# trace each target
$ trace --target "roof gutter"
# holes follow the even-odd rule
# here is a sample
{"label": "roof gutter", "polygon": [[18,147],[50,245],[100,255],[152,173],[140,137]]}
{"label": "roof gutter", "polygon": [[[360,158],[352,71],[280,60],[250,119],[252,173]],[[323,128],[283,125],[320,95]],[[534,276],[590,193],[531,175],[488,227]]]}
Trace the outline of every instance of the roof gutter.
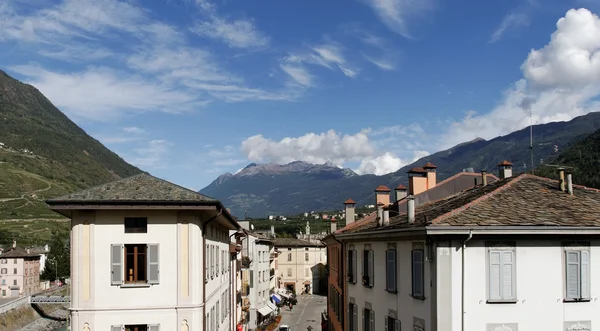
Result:
{"label": "roof gutter", "polygon": [[202,303],[204,308],[203,309],[203,330],[206,330],[207,326],[207,322],[205,317],[206,315],[205,311],[206,309],[206,286],[207,282],[206,265],[206,259],[207,255],[206,246],[206,229],[208,225],[222,215],[223,211],[223,208],[221,208],[218,214],[212,217],[203,224],[202,229],[202,233],[203,249],[204,255],[202,259],[203,263],[203,274],[204,278],[203,291],[203,299]]}
{"label": "roof gutter", "polygon": [[477,229],[469,228],[458,226],[429,226],[424,228],[426,229],[428,235],[467,235],[470,233],[477,235],[485,234],[489,235],[520,234],[524,235],[529,234],[560,235],[600,235],[600,227],[554,226],[478,226]]}
{"label": "roof gutter", "polygon": [[391,229],[387,230],[369,231],[343,234],[338,234],[337,237],[342,240],[351,239],[363,239],[367,234],[371,238],[382,237],[386,237],[391,234],[402,235],[422,235],[426,234],[426,228],[422,227],[412,227],[414,228]]}

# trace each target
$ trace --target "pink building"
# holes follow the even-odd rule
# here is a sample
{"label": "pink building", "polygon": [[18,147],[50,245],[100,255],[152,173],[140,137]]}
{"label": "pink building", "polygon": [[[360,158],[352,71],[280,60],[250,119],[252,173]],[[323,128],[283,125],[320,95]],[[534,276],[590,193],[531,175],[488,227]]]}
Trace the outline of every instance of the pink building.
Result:
{"label": "pink building", "polygon": [[40,255],[33,253],[26,249],[17,247],[15,242],[12,248],[5,250],[0,256],[0,298],[13,297],[24,295],[30,295],[40,291],[40,281],[39,277],[40,271]]}

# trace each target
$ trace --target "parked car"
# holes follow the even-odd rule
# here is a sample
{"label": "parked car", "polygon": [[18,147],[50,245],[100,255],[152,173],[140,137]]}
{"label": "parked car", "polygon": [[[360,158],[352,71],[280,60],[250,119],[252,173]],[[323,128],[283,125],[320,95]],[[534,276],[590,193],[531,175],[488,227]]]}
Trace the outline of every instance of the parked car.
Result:
{"label": "parked car", "polygon": [[279,327],[279,331],[291,331],[291,330],[290,326],[286,325],[283,325]]}

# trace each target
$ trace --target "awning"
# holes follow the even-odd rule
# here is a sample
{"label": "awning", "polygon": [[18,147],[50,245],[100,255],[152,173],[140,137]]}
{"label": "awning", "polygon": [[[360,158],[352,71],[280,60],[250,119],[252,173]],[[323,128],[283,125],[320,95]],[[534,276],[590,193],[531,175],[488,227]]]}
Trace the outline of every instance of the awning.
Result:
{"label": "awning", "polygon": [[274,293],[271,297],[271,298],[276,304],[280,304],[281,302],[281,297],[279,295],[275,294]]}
{"label": "awning", "polygon": [[279,293],[280,296],[285,298],[289,299],[290,297],[288,294],[284,293]]}
{"label": "awning", "polygon": [[265,316],[269,315],[273,310],[268,306],[266,305],[258,309],[258,311],[261,315]]}
{"label": "awning", "polygon": [[273,303],[268,301],[267,304],[268,307],[272,309],[272,311],[276,311],[277,309],[277,307]]}

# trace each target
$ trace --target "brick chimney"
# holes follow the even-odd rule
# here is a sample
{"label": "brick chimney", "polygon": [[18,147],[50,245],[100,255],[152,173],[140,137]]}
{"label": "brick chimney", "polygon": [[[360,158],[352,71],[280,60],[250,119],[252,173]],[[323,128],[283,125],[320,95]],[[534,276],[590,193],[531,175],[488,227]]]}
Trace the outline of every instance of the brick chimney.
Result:
{"label": "brick chimney", "polygon": [[410,169],[407,173],[409,178],[409,184],[408,195],[416,195],[427,190],[428,172],[424,169],[420,167]]}
{"label": "brick chimney", "polygon": [[498,164],[499,170],[499,178],[502,179],[508,178],[512,177],[512,168],[513,164],[510,162],[506,160],[505,160]]}
{"label": "brick chimney", "polygon": [[427,190],[432,188],[436,186],[437,181],[436,176],[436,172],[437,166],[429,162],[427,162],[423,167],[423,168],[427,173]]}
{"label": "brick chimney", "polygon": [[337,228],[337,219],[336,221],[335,217],[332,217],[331,221],[330,222],[330,233],[332,234],[336,232]]}
{"label": "brick chimney", "polygon": [[344,203],[345,207],[345,211],[346,225],[348,225],[354,222],[355,220],[355,202],[351,199],[347,199]]}
{"label": "brick chimney", "polygon": [[390,193],[391,191],[387,186],[383,185],[379,185],[375,190],[376,200],[375,205],[381,204],[385,206],[386,206],[390,204]]}
{"label": "brick chimney", "polygon": [[395,189],[396,201],[400,201],[402,199],[407,196],[407,187],[403,186],[405,185],[399,184]]}

